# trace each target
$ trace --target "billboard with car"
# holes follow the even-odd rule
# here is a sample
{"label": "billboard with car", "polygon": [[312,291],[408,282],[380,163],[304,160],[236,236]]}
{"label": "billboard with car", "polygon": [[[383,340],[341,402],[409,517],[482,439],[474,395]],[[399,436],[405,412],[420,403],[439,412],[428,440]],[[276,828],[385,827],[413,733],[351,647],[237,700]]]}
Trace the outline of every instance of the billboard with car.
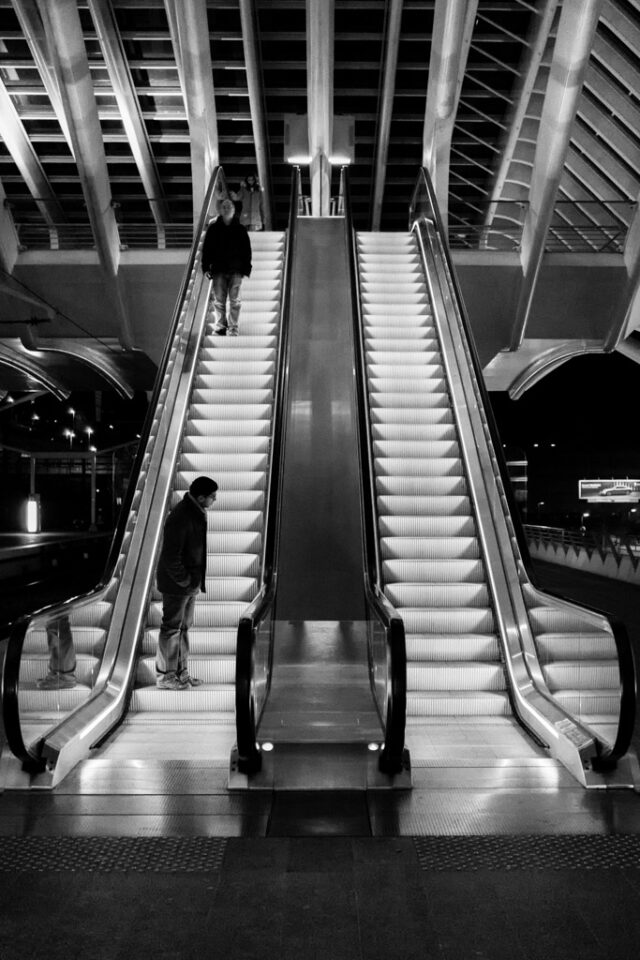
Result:
{"label": "billboard with car", "polygon": [[640,500],[640,480],[613,480],[599,480],[579,480],[579,498],[594,502],[635,502]]}

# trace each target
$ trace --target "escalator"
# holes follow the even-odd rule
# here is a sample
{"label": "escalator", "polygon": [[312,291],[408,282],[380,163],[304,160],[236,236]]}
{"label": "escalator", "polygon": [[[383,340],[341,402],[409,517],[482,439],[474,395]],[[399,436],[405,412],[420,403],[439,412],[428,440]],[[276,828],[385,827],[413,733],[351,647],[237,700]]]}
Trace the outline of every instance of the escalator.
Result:
{"label": "escalator", "polygon": [[[280,361],[280,331],[286,239],[284,233],[266,232],[252,235],[253,271],[243,284],[240,335],[236,338],[213,337],[209,283],[200,270],[200,252],[206,229],[227,189],[220,169],[211,182],[188,265],[128,497],[103,583],[90,592],[15,622],[4,663],[2,695],[5,736],[17,760],[3,753],[3,783],[14,786],[54,786],[83,758],[142,759],[208,757],[217,749],[227,758],[235,739],[234,710],[235,638],[239,618],[259,589],[262,570],[263,532],[268,499],[274,390]],[[155,685],[154,659],[161,614],[161,599],[155,591],[154,574],[165,512],[181,498],[193,479],[204,472],[213,475],[220,486],[216,507],[209,515],[206,594],[198,599],[191,638],[191,672],[205,683],[184,693],[159,689]],[[75,686],[44,689],[37,681],[47,674],[51,649],[62,654],[71,643],[77,661]]]}
{"label": "escalator", "polygon": [[[206,594],[198,596],[190,639],[189,671],[204,684],[185,693],[158,689],[155,684],[155,657],[162,614],[161,596],[153,589],[128,712],[115,736],[94,754],[98,757],[121,758],[210,759],[214,742],[224,736],[224,744],[216,748],[228,756],[235,736],[234,713],[235,646],[239,618],[258,592],[261,574],[262,548],[278,346],[284,247],[284,233],[270,232],[252,236],[253,268],[251,277],[243,282],[240,330],[238,338],[213,336],[213,309],[210,302],[206,333],[199,354],[192,395],[169,505],[178,503],[196,476],[212,475],[219,485],[216,505],[208,514]],[[153,736],[161,723],[162,737]]]}
{"label": "escalator", "polygon": [[277,590],[251,607],[241,619],[238,642],[237,693],[238,750],[231,767],[231,789],[365,789],[409,786],[409,776],[404,749],[404,639],[401,626],[371,575],[368,535],[372,527],[363,488],[359,397],[354,370],[354,324],[350,240],[343,218],[302,218],[297,226],[291,293],[287,388],[282,417],[284,436],[280,469],[278,518],[273,561]]}
{"label": "escalator", "polygon": [[358,233],[357,242],[362,332],[384,593],[402,619],[406,632],[408,738],[420,750],[428,740],[433,756],[443,759],[451,745],[453,724],[471,740],[469,731],[493,718],[515,718],[586,786],[634,785],[638,763],[628,751],[633,725],[635,682],[630,645],[622,627],[601,614],[537,591],[530,577],[500,470],[499,453],[486,412],[488,405],[464,322],[462,309],[429,184],[423,176],[413,231],[406,233]]}
{"label": "escalator", "polygon": [[[109,576],[98,590],[16,623],[5,661],[2,690],[5,728],[20,765],[3,763],[6,785],[53,785],[86,756],[115,760],[206,759],[232,757],[228,783],[232,789],[366,789],[410,786],[407,744],[422,750],[426,738],[442,764],[453,724],[470,730],[496,718],[526,731],[533,750],[546,750],[586,786],[631,786],[637,781],[637,760],[628,752],[635,710],[635,678],[628,637],[607,617],[538,591],[528,572],[526,546],[513,512],[505,470],[429,183],[423,177],[414,206],[415,230],[405,235],[353,234],[346,186],[346,218],[296,219],[297,193],[293,187],[288,235],[254,234],[254,273],[245,285],[240,337],[234,342],[207,334],[209,287],[199,272],[198,253],[208,218],[225,184],[213,181],[194,245],[125,519]],[[191,672],[206,682],[186,693],[155,688],[153,661],[161,612],[152,579],[165,514],[200,473],[210,473],[220,484],[217,506],[209,514],[207,595],[198,600],[191,640]],[[62,641],[69,625],[80,664],[78,687],[42,692],[34,682],[47,666],[47,632]]]}

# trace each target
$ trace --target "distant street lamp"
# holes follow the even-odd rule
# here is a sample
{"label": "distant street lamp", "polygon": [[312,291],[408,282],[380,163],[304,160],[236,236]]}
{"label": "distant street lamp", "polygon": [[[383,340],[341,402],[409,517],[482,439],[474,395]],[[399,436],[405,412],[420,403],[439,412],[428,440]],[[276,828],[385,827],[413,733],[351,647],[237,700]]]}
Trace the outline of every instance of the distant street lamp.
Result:
{"label": "distant street lamp", "polygon": [[73,440],[76,436],[75,431],[68,428],[64,428],[63,435],[69,439],[69,446],[71,450]]}

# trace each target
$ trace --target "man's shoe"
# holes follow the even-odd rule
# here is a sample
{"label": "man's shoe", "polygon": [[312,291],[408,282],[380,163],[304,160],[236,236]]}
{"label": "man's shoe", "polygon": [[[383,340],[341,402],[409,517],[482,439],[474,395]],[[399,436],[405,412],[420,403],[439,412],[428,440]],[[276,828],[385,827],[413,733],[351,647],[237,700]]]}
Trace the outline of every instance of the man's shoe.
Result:
{"label": "man's shoe", "polygon": [[238,335],[238,331],[237,329],[235,330],[228,330],[228,335],[233,337],[237,337]]}
{"label": "man's shoe", "polygon": [[159,689],[168,690],[181,691],[187,689],[187,685],[183,683],[175,676],[161,676],[157,678],[156,685]]}
{"label": "man's shoe", "polygon": [[214,327],[213,331],[214,335],[219,336],[225,336],[227,333],[227,328],[224,327],[220,328],[216,328]]}
{"label": "man's shoe", "polygon": [[184,688],[191,687],[198,687],[203,685],[204,681],[200,679],[193,677],[187,672],[181,674],[178,678],[179,682],[183,685]]}
{"label": "man's shoe", "polygon": [[75,675],[71,674],[65,674],[50,672],[43,678],[37,681],[37,688],[43,690],[70,689],[77,685],[77,681]]}

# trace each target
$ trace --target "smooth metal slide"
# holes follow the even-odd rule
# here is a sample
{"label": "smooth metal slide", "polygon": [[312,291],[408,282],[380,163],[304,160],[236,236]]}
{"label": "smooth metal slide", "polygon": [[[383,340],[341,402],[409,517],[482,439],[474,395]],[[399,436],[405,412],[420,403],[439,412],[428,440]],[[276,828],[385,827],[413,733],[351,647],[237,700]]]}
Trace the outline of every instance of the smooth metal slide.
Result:
{"label": "smooth metal slide", "polygon": [[[365,584],[365,517],[361,471],[359,410],[354,362],[353,292],[347,231],[344,218],[300,218],[296,230],[289,329],[288,382],[283,414],[284,443],[280,463],[280,496],[274,606],[247,620],[246,647],[237,671],[239,690],[245,693],[238,706],[238,753],[232,760],[230,786],[235,789],[356,789],[409,785],[401,748],[387,732],[393,711],[389,706],[392,669],[399,669],[404,680],[404,646],[391,657],[386,636],[392,620]],[[404,718],[398,689],[394,712],[404,734]]]}

